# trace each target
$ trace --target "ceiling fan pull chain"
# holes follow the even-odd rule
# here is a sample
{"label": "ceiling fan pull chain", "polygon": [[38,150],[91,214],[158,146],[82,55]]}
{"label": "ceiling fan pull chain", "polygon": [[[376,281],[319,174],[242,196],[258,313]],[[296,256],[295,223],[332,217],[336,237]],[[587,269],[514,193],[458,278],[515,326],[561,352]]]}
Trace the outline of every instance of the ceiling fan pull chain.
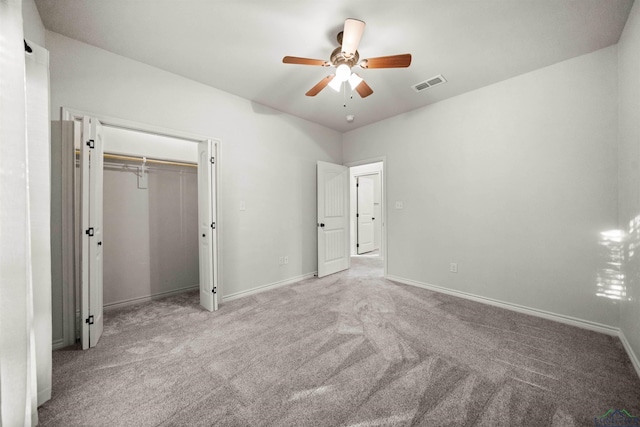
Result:
{"label": "ceiling fan pull chain", "polygon": [[346,108],[346,88],[347,84],[346,83],[342,85],[343,87],[343,107]]}

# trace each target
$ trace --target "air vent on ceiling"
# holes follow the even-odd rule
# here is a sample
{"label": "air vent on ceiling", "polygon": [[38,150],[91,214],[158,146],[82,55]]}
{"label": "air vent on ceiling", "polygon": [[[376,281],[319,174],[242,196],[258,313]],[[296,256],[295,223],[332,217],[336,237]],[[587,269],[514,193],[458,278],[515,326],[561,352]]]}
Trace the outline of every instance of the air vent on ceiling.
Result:
{"label": "air vent on ceiling", "polygon": [[411,86],[416,92],[420,92],[431,87],[445,83],[447,81],[442,75],[438,75],[418,83],[412,86]]}

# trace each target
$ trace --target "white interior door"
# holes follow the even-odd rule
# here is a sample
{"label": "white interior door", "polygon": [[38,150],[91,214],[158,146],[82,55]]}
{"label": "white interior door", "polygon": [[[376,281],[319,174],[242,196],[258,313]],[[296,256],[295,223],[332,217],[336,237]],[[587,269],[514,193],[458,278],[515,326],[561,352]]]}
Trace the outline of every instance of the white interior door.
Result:
{"label": "white interior door", "polygon": [[81,240],[82,244],[81,257],[81,341],[83,349],[89,349],[89,338],[90,326],[88,322],[90,309],[89,304],[89,284],[90,280],[89,261],[89,238],[88,234],[90,229],[89,214],[90,199],[89,162],[90,149],[86,142],[90,139],[91,131],[90,117],[84,116],[82,126],[82,136],[80,144],[81,162],[81,218]]}
{"label": "white interior door", "polygon": [[374,180],[366,176],[357,177],[357,212],[356,216],[357,222],[357,253],[362,254],[374,250]]}
{"label": "white interior door", "polygon": [[91,225],[94,229],[94,234],[89,240],[90,273],[91,277],[89,293],[90,299],[90,315],[93,319],[93,324],[90,320],[90,347],[95,347],[103,332],[103,138],[102,125],[96,118],[91,119],[91,133],[94,146],[90,153],[90,202],[89,213]]}
{"label": "white interior door", "polygon": [[373,175],[374,187],[374,207],[373,220],[374,226],[373,225],[374,233],[374,250],[380,249],[381,245],[382,227],[382,207],[381,200],[382,202],[381,185],[381,173],[377,173]]}
{"label": "white interior door", "polygon": [[344,166],[318,161],[317,166],[317,218],[318,248],[318,278],[349,268],[350,264],[349,253],[349,211],[348,168]]}
{"label": "white interior door", "polygon": [[81,314],[82,348],[85,349],[96,346],[103,330],[103,180],[103,140],[102,125],[97,119],[84,116],[83,120],[81,150],[82,184],[82,259]]}
{"label": "white interior door", "polygon": [[198,154],[198,212],[199,234],[199,259],[200,281],[200,304],[209,311],[218,310],[217,285],[217,231],[216,220],[215,173],[215,161],[212,141],[208,140],[199,143]]}

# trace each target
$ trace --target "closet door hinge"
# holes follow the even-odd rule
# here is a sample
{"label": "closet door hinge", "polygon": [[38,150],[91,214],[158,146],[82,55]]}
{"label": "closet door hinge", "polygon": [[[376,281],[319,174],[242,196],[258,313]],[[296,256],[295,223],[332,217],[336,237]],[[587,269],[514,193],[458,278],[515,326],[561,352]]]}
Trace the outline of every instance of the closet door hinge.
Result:
{"label": "closet door hinge", "polygon": [[359,213],[358,214],[357,212],[356,217],[359,218]]}
{"label": "closet door hinge", "polygon": [[212,229],[216,229],[215,222],[213,222],[212,221],[211,226]]}
{"label": "closet door hinge", "polygon": [[359,183],[358,184],[357,182],[356,187],[359,187]]}
{"label": "closet door hinge", "polygon": [[89,237],[93,237],[94,235],[94,229],[95,228],[91,227],[85,231],[85,235],[86,233]]}
{"label": "closet door hinge", "polygon": [[217,293],[217,287],[214,286],[212,290],[212,293],[215,294]]}
{"label": "closet door hinge", "polygon": [[87,141],[86,144],[90,149],[94,149],[95,148],[94,141],[95,140],[91,139]]}
{"label": "closet door hinge", "polygon": [[357,244],[357,248],[359,248],[359,244]]}
{"label": "closet door hinge", "polygon": [[210,164],[215,164],[215,157],[211,157],[210,162],[212,163]]}
{"label": "closet door hinge", "polygon": [[91,315],[85,320],[85,324],[86,323],[90,325],[94,324],[94,317],[95,316]]}

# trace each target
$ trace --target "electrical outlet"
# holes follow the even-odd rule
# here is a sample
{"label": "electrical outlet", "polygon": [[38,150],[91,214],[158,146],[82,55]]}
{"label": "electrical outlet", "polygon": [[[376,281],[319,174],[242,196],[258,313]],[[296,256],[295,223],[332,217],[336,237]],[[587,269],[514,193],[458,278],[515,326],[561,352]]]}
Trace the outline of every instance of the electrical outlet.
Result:
{"label": "electrical outlet", "polygon": [[289,263],[289,259],[288,256],[284,256],[284,263],[285,265]]}
{"label": "electrical outlet", "polygon": [[282,257],[279,257],[279,265],[283,265],[284,263],[284,257],[280,256]]}
{"label": "electrical outlet", "polygon": [[458,271],[458,265],[459,264],[451,262],[453,263],[450,263],[450,272],[455,273],[459,272]]}
{"label": "electrical outlet", "polygon": [[403,209],[404,205],[403,207],[403,202],[401,201],[396,201],[395,204],[395,209]]}

